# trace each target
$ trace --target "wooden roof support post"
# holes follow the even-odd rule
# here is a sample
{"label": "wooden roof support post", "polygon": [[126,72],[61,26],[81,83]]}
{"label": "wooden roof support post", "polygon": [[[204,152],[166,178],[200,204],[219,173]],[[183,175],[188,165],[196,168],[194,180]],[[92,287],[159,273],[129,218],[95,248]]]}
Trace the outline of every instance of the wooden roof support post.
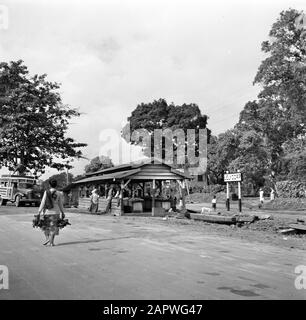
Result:
{"label": "wooden roof support post", "polygon": [[123,193],[125,185],[124,184],[124,180],[121,180],[120,197],[119,195],[120,199],[120,215],[123,215],[124,213],[123,197]]}
{"label": "wooden roof support post", "polygon": [[185,209],[185,193],[186,185],[184,180],[177,180],[177,181],[179,185],[180,196],[181,196],[183,204],[183,208]]}
{"label": "wooden roof support post", "polygon": [[153,190],[152,199],[152,216],[156,215],[155,214],[155,197],[156,187],[156,183],[155,179],[153,179],[153,183],[152,192]]}
{"label": "wooden roof support post", "polygon": [[182,180],[182,195],[183,209],[186,209],[186,203],[185,199],[186,191],[186,187],[185,180]]}
{"label": "wooden roof support post", "polygon": [[123,189],[125,189],[130,182],[132,180],[130,179],[123,185]]}
{"label": "wooden roof support post", "polygon": [[107,184],[104,184],[105,200],[107,197],[107,191],[108,187],[107,189]]}

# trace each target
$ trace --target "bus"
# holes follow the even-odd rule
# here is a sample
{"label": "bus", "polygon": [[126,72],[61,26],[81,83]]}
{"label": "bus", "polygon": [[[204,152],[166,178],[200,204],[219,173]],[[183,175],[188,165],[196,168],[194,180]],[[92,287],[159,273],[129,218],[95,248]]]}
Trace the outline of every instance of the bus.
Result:
{"label": "bus", "polygon": [[7,175],[3,175],[0,179],[0,206],[5,206],[9,202],[14,203],[17,208],[23,205],[28,204],[36,206],[39,206],[41,201],[42,195],[42,189],[40,185],[40,181],[33,177],[29,176]]}

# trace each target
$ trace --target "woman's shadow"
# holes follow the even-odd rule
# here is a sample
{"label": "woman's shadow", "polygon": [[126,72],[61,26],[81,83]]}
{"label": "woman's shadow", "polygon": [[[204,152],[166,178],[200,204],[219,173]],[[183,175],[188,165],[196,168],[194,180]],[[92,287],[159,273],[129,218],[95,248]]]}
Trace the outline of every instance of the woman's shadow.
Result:
{"label": "woman's shadow", "polygon": [[130,236],[126,237],[122,237],[110,238],[96,239],[92,239],[76,241],[60,243],[57,244],[57,246],[62,246],[78,244],[95,243],[106,241],[115,240],[117,240],[131,238]]}

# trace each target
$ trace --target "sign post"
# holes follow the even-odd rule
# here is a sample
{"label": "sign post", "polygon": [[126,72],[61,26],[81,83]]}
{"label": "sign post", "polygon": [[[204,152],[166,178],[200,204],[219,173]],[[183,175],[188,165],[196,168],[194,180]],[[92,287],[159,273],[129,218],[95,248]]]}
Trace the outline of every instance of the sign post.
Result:
{"label": "sign post", "polygon": [[241,187],[242,175],[240,171],[238,169],[236,173],[229,173],[227,170],[226,173],[224,176],[224,181],[226,182],[227,186],[227,198],[226,203],[227,211],[231,210],[230,209],[229,190],[229,183],[232,182],[238,182],[238,200],[239,212],[243,211],[242,210],[241,193]]}
{"label": "sign post", "polygon": [[[226,188],[227,192],[226,197],[226,205],[227,211],[230,211],[230,195],[229,186],[229,182],[226,182]],[[230,172],[226,171],[227,174]]]}
{"label": "sign post", "polygon": [[[241,193],[241,181],[238,181],[238,201],[239,211],[241,214],[242,208]],[[239,174],[239,172],[241,171],[237,170]]]}
{"label": "sign post", "polygon": [[153,189],[152,192],[153,192],[152,197],[152,216],[156,215],[155,214],[155,197],[156,187],[156,183],[155,179],[153,179],[153,183],[152,188]]}

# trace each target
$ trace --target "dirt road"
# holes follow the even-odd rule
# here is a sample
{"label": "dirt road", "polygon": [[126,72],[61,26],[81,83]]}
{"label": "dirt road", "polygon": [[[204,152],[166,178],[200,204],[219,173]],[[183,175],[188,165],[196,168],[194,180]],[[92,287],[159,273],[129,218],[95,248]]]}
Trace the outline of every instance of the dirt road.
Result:
{"label": "dirt road", "polygon": [[165,223],[160,217],[150,221],[140,218],[104,216],[94,216],[87,214],[67,213],[72,225],[61,231],[56,247],[46,247],[42,246],[43,236],[40,230],[32,228],[31,222],[34,208],[0,207],[0,265],[6,265],[9,269],[9,290],[0,289],[0,299],[221,299],[306,299],[306,289],[295,289],[295,280],[298,275],[294,273],[296,265],[306,265],[306,255],[304,250],[283,248],[267,244],[250,242],[203,232]]}

